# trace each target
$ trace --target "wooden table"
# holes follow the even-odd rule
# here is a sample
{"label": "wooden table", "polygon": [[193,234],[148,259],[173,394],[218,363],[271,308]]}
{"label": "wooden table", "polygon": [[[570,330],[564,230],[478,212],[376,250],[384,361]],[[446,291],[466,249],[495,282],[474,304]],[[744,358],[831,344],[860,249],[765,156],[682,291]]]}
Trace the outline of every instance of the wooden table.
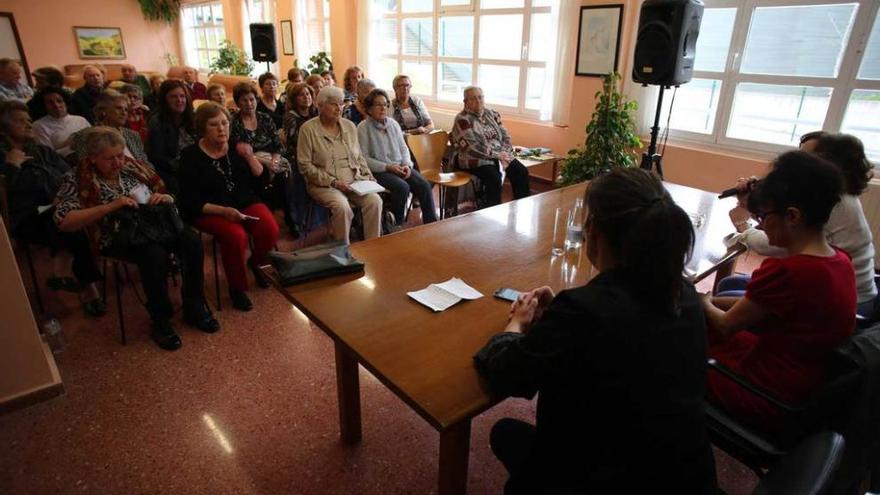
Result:
{"label": "wooden table", "polygon": [[[367,264],[363,275],[346,275],[286,288],[280,287],[270,267],[265,268],[277,289],[334,340],[341,436],[345,443],[357,443],[361,438],[358,363],[367,369],[440,433],[439,494],[460,494],[466,492],[471,419],[494,404],[473,365],[472,357],[492,335],[504,330],[509,303],[491,297],[498,287],[528,289],[546,284],[557,290],[584,284],[592,271],[586,256],[576,251],[557,257],[550,256],[555,207],[567,209],[585,192],[583,184],[549,192],[350,246],[353,254]],[[726,226],[715,225],[722,217],[713,194],[670,184],[670,192],[696,213],[702,212],[708,221],[697,238],[703,246],[697,249],[693,267],[698,270],[724,256],[723,246],[704,234],[721,235],[732,229],[726,215],[727,207],[721,208]],[[464,301],[438,314],[407,297],[406,292],[421,289],[431,283],[444,281],[457,276],[486,296],[474,301]]]}

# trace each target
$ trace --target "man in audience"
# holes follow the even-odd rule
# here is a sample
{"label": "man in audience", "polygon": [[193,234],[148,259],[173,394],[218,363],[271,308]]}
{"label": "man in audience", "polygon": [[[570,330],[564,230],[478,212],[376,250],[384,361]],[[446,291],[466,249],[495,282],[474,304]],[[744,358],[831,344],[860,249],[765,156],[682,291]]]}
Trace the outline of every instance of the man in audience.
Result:
{"label": "man in audience", "polygon": [[32,97],[34,92],[32,88],[21,81],[22,67],[18,61],[8,58],[0,58],[0,101],[15,100],[24,103]]}
{"label": "man in audience", "polygon": [[102,72],[96,67],[92,65],[87,65],[83,71],[83,76],[85,84],[74,92],[72,102],[70,114],[84,116],[93,126],[95,121],[93,109],[103,89],[104,79]]}
{"label": "man in audience", "polygon": [[454,149],[454,166],[478,177],[483,185],[485,192],[485,204],[489,206],[500,204],[503,180],[505,174],[510,180],[515,200],[529,195],[529,177],[527,168],[513,157],[513,149],[509,133],[502,124],[500,114],[493,110],[485,108],[482,88],[470,86],[464,89],[464,109],[456,116],[451,135],[451,142]]}
{"label": "man in audience", "polygon": [[192,67],[186,67],[183,72],[183,79],[190,91],[193,100],[200,99],[207,99],[207,90],[206,86],[198,81],[198,73],[196,69]]}
{"label": "man in audience", "polygon": [[122,64],[121,69],[122,76],[121,80],[126,83],[138,86],[141,90],[142,98],[149,96],[151,92],[151,87],[149,82],[145,76],[137,74],[137,72],[134,66],[130,64]]}

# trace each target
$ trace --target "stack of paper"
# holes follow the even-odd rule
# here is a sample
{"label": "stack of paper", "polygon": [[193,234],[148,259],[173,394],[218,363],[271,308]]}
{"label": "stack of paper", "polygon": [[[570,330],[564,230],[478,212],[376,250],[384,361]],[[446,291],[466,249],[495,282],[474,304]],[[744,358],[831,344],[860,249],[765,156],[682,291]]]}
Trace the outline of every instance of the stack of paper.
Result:
{"label": "stack of paper", "polygon": [[421,290],[407,293],[407,295],[426,306],[437,312],[443,311],[457,303],[463,299],[473,300],[483,297],[481,293],[468,285],[460,279],[456,278],[452,278],[445,282],[437,284],[432,284]]}
{"label": "stack of paper", "polygon": [[376,182],[368,180],[359,180],[348,185],[354,192],[360,196],[364,196],[371,193],[375,193],[384,192],[386,189]]}

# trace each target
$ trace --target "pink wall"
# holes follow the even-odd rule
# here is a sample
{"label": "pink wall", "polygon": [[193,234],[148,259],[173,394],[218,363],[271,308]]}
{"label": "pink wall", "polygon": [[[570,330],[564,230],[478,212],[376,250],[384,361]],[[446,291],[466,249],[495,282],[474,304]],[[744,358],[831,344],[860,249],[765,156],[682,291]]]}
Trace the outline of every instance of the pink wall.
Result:
{"label": "pink wall", "polygon": [[0,0],[0,11],[13,13],[31,71],[43,65],[58,65],[89,63],[78,56],[72,26],[120,27],[127,56],[126,60],[95,60],[110,63],[132,62],[138,69],[164,71],[168,69],[163,57],[167,53],[180,57],[177,25],[170,26],[162,22],[146,21],[142,16],[138,2],[133,0]]}

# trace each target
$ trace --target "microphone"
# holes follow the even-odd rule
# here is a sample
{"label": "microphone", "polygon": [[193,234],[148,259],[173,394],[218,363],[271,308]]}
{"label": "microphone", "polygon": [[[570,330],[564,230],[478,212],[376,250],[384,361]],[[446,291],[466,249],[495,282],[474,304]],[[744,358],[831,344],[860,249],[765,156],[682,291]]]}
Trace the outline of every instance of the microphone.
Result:
{"label": "microphone", "polygon": [[737,195],[738,191],[739,190],[735,187],[724,190],[718,196],[719,199],[723,199],[729,197]]}

